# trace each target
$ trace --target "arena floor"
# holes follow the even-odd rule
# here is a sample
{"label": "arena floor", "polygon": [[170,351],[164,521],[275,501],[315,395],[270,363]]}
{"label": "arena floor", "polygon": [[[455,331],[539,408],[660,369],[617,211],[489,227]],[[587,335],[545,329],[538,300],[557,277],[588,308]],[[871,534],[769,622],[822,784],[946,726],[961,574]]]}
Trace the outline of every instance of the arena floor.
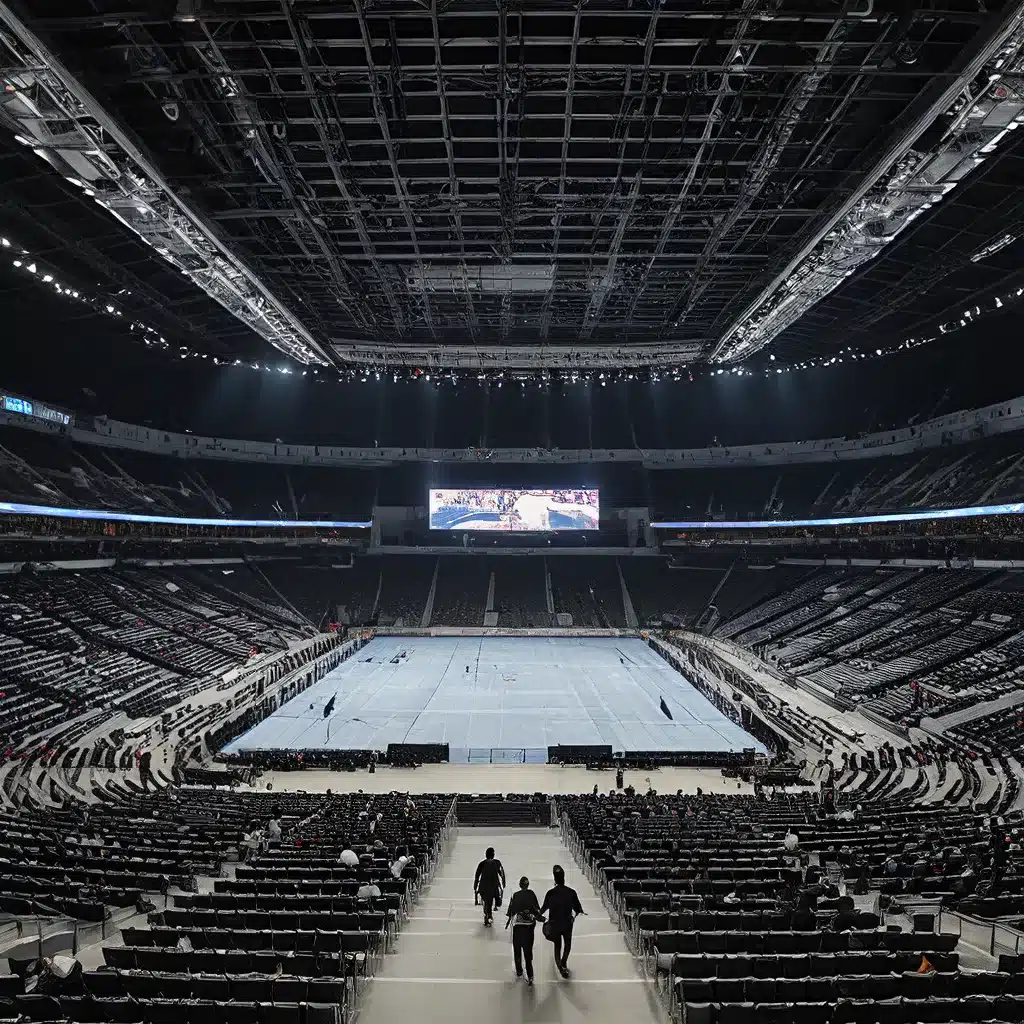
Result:
{"label": "arena floor", "polygon": [[[607,638],[381,638],[376,638],[322,680],[226,747],[226,752],[257,749],[385,749],[389,743],[449,743],[451,762],[544,763],[549,745],[611,745],[613,751],[739,751],[748,747],[766,753],[761,745],[721,713],[641,640]],[[332,697],[336,701],[329,717],[323,714]],[[672,714],[671,721],[661,710],[662,699]]]}

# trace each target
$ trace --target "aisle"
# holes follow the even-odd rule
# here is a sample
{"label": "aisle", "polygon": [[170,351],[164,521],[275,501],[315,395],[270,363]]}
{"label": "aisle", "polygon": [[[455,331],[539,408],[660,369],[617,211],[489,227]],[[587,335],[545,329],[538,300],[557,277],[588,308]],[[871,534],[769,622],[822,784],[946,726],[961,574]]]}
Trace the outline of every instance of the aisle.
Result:
{"label": "aisle", "polygon": [[[609,919],[593,887],[579,871],[555,830],[471,828],[463,825],[448,859],[439,868],[398,939],[396,953],[390,955],[366,994],[357,1024],[392,1024],[405,1020],[428,1024],[486,1020],[498,1024],[528,1021],[537,1024],[621,1024],[652,1024],[656,1019],[657,994],[638,972],[621,935]],[[493,846],[504,865],[509,884],[506,899],[525,873],[541,901],[551,883],[551,866],[557,862],[565,868],[567,883],[577,889],[587,915],[577,921],[570,964],[573,978],[564,981],[555,970],[550,944],[537,932],[535,951],[536,985],[531,989],[515,977],[509,933],[504,928],[504,909],[496,914],[494,928],[483,928],[481,909],[474,906],[472,886],[475,869],[487,846]]]}

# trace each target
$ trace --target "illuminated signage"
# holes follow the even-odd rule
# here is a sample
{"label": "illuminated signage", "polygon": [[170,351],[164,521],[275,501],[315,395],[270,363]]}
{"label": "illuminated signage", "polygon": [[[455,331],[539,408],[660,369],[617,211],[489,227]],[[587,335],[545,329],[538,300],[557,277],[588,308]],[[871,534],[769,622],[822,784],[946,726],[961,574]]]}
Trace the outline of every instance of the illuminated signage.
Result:
{"label": "illuminated signage", "polygon": [[72,415],[24,398],[10,395],[3,395],[2,406],[4,411],[46,421],[61,426],[69,426],[72,421]]}
{"label": "illuminated signage", "polygon": [[652,522],[650,526],[660,529],[684,530],[707,529],[711,530],[734,529],[799,528],[803,527],[840,526],[911,522],[941,519],[953,519],[989,516],[1024,515],[1024,503],[1007,504],[926,511],[810,519],[732,521],[666,521]]}
{"label": "illuminated signage", "polygon": [[179,517],[51,507],[17,503],[0,502],[0,514],[8,514],[91,520],[174,525],[228,527],[287,528],[304,527],[346,529],[368,529],[373,524],[369,521],[289,520],[259,520]]}

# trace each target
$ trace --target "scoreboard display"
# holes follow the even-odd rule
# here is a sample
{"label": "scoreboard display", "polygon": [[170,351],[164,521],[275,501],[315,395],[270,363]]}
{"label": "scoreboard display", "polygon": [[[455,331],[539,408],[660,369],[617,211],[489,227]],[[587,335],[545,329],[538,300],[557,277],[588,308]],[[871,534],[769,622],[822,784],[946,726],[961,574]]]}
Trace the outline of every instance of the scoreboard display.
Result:
{"label": "scoreboard display", "polygon": [[5,394],[2,398],[2,408],[4,412],[10,413],[50,423],[59,426],[70,426],[73,422],[73,416],[68,413],[23,397]]}

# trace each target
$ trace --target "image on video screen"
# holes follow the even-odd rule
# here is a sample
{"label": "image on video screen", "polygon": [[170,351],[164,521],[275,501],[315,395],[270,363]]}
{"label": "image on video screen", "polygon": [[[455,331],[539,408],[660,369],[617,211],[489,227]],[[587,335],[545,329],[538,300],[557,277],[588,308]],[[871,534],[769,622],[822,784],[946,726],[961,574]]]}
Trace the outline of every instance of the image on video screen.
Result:
{"label": "image on video screen", "polygon": [[599,490],[561,489],[464,489],[431,490],[429,503],[430,529],[441,530],[538,531],[598,530],[599,525]]}

